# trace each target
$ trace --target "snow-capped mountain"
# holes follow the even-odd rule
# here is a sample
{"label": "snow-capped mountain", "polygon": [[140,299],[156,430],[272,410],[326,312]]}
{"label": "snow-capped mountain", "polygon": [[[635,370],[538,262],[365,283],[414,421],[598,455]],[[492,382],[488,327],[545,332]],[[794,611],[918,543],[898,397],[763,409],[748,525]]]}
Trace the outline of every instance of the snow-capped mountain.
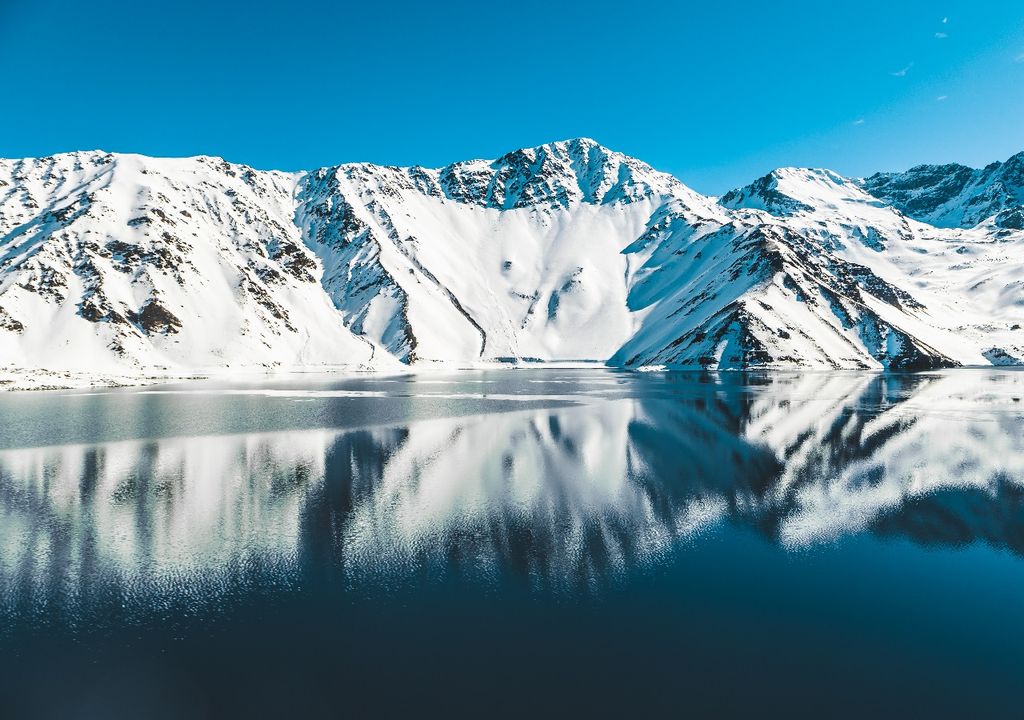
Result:
{"label": "snow-capped mountain", "polygon": [[725,368],[790,365],[829,368],[909,368],[1019,362],[1024,358],[1022,272],[1024,233],[1014,220],[1024,208],[1023,154],[981,170],[940,165],[853,181],[826,170],[781,168],[719,199],[701,196],[670,176],[585,138],[511,152],[496,160],[459,162],[440,169],[383,167],[359,162],[295,174],[258,170],[208,157],[169,159],[91,152],[0,162],[0,367],[135,372],[207,371],[218,368],[395,368],[405,364],[472,364],[501,361],[596,361],[624,367]]}
{"label": "snow-capped mountain", "polygon": [[982,169],[975,169],[957,164],[917,166],[903,173],[878,173],[864,180],[863,187],[874,196],[882,199],[912,217],[939,227],[973,227],[988,221],[997,228],[1021,230],[1024,226],[1024,151],[1001,163],[995,162]]}
{"label": "snow-capped mountain", "polygon": [[497,160],[458,163],[439,170],[388,168],[359,164],[320,170],[300,179],[297,219],[307,244],[316,251],[325,267],[324,286],[352,328],[405,361],[469,361],[514,358],[553,360],[606,360],[634,331],[636,320],[626,301],[632,261],[622,250],[643,233],[654,211],[670,200],[714,214],[721,214],[710,200],[692,192],[671,177],[586,139],[513,152]]}
{"label": "snow-capped mountain", "polygon": [[[825,170],[787,168],[778,170],[747,187],[728,193],[720,201],[729,208],[751,208],[751,218],[767,226],[777,226],[790,233],[787,273],[781,286],[791,277],[806,297],[798,305],[788,304],[789,310],[810,311],[834,328],[838,319],[842,336],[868,352],[885,367],[916,367],[1017,362],[1022,355],[1020,274],[1013,260],[1024,250],[1022,232],[992,233],[989,225],[967,229],[941,229],[912,219],[867,192],[860,183]],[[812,336],[818,340],[829,336],[826,327]],[[775,292],[789,301],[793,293]],[[852,357],[839,363],[849,367]],[[779,286],[778,273],[771,282]],[[811,327],[805,319],[798,326]]]}
{"label": "snow-capped mountain", "polygon": [[199,369],[249,363],[296,365],[330,363],[354,367],[372,362],[376,347],[349,331],[319,283],[320,268],[293,221],[295,177],[279,173],[259,172],[206,157],[172,160],[92,152],[0,163],[0,328],[0,364],[30,367],[89,369]]}

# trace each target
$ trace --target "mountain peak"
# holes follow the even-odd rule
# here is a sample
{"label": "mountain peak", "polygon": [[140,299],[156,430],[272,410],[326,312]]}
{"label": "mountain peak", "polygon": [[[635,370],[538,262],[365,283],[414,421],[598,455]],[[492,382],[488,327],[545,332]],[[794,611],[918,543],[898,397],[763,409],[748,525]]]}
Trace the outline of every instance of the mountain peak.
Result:
{"label": "mountain peak", "polygon": [[495,209],[547,208],[567,208],[575,203],[600,204],[628,203],[658,197],[667,197],[689,192],[674,176],[657,171],[645,163],[607,148],[591,138],[579,137],[511,151],[492,161],[481,160],[456,162],[437,171],[441,189],[448,199]]}
{"label": "mountain peak", "polygon": [[764,210],[774,215],[787,216],[802,212],[810,212],[813,208],[799,199],[800,192],[794,192],[794,186],[813,177],[815,171],[792,167],[783,167],[771,171],[745,186],[730,191],[720,198],[720,204],[731,209],[753,209]]}
{"label": "mountain peak", "polygon": [[581,151],[588,152],[595,149],[611,155],[615,152],[596,140],[586,136],[568,138],[543,144],[537,148],[561,148],[571,152],[577,152]]}

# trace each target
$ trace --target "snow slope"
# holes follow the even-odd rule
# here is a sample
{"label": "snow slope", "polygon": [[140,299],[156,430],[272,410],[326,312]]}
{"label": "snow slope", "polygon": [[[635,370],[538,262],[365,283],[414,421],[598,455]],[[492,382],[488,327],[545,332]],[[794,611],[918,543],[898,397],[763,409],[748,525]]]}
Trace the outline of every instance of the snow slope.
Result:
{"label": "snow slope", "polygon": [[212,158],[161,159],[93,152],[0,162],[0,367],[124,373],[187,372],[229,368],[365,368],[542,361],[596,361],[624,367],[733,368],[764,366],[909,369],[959,365],[1017,363],[1024,359],[1022,271],[1024,233],[1012,221],[1022,207],[1021,155],[979,171],[946,166],[852,180],[826,170],[782,168],[718,199],[701,196],[670,176],[588,139],[575,139],[436,169],[349,164],[300,173],[260,171]]}

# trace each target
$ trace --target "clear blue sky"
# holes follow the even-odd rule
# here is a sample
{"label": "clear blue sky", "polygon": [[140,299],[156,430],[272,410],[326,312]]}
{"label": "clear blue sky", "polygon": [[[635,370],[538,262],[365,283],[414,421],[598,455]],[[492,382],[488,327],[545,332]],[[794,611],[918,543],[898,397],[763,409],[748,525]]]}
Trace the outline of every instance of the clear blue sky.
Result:
{"label": "clear blue sky", "polygon": [[261,168],[300,169],[350,161],[435,165],[570,137],[588,136],[675,174],[699,191],[720,193],[780,165],[826,166],[851,176],[943,160],[982,165],[1024,149],[1024,3],[1019,0],[956,2],[859,0],[855,2],[558,2],[554,0],[502,2],[389,1],[244,3],[231,0],[152,2],[0,0],[0,56],[4,67],[0,111],[0,157],[14,157],[92,148],[162,155],[214,154]]}

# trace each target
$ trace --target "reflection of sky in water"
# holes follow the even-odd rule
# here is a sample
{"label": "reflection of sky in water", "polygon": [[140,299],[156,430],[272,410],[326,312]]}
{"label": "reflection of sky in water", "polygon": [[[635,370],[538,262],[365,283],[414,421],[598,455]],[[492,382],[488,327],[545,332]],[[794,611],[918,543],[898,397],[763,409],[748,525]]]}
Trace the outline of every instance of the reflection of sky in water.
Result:
{"label": "reflection of sky in water", "polygon": [[[966,372],[905,377],[824,373],[724,379],[571,375],[498,374],[493,400],[499,413],[457,403],[484,399],[461,385],[432,398],[441,379],[428,379],[428,389],[406,380],[417,401],[449,404],[376,408],[363,404],[352,418],[334,406],[360,394],[385,404],[401,400],[374,397],[382,381],[364,380],[365,387],[234,389],[228,392],[116,393],[93,398],[122,411],[112,435],[133,435],[132,428],[163,427],[163,417],[196,408],[195,427],[226,434],[151,437],[0,450],[0,611],[10,619],[54,612],[80,617],[109,605],[149,607],[164,601],[210,605],[221,597],[268,585],[300,587],[325,574],[347,587],[372,592],[459,576],[493,587],[518,577],[536,592],[561,594],[596,589],[662,562],[717,527],[747,527],[782,548],[804,548],[862,533],[956,547],[975,542],[1024,554],[1024,373]],[[331,428],[235,433],[241,398],[250,403],[308,399],[305,412]],[[20,397],[14,410],[38,421],[57,399]],[[547,383],[563,399],[586,397],[584,403],[538,407],[537,386]],[[94,412],[82,405],[74,414],[51,415],[54,426]],[[283,403],[256,412],[276,428]],[[77,426],[56,429],[69,437],[84,430]],[[414,420],[395,423],[403,411]],[[63,402],[90,402],[84,395]]]}

